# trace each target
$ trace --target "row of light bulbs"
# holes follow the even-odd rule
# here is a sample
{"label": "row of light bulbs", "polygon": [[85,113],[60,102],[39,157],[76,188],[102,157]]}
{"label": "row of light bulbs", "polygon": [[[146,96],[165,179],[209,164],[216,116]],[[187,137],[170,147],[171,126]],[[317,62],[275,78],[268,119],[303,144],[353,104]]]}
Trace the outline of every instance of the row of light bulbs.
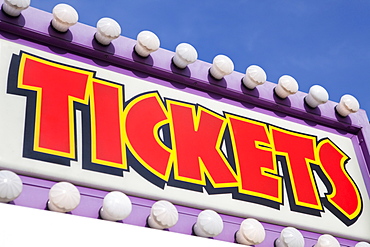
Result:
{"label": "row of light bulbs", "polygon": [[[49,199],[47,203],[48,210],[63,213],[69,212],[75,209],[80,203],[80,192],[74,185],[68,182],[60,182],[53,185],[49,191]],[[109,193],[104,197],[103,204],[99,212],[100,217],[105,220],[114,221],[119,221],[123,220],[129,216],[132,210],[132,203],[128,196],[121,192],[115,191]],[[151,209],[151,212],[147,220],[149,227],[157,229],[167,229],[172,227],[178,222],[178,212],[175,206],[171,203],[165,200],[161,200],[154,203]],[[193,231],[195,235],[202,237],[214,237],[220,234],[223,229],[223,221],[219,214],[212,210],[204,210],[199,213],[196,223],[193,226]],[[251,218],[243,220],[235,236],[236,242],[245,245],[256,245],[262,243],[265,238],[265,230],[262,224],[258,220]],[[23,185],[21,178],[12,171],[2,170],[0,173],[0,202],[7,203],[13,201],[21,194]],[[304,239],[302,234],[296,228],[290,227],[286,227],[281,232],[279,237],[275,241],[275,247],[304,247]],[[330,234],[324,234],[319,237],[314,247],[340,247],[339,241]],[[365,242],[358,242],[355,247],[370,247],[370,244]]]}
{"label": "row of light bulbs", "polygon": [[[53,9],[53,18],[51,22],[52,27],[60,32],[67,32],[69,28],[78,22],[78,13],[72,6],[65,4],[58,4]],[[121,33],[121,27],[116,21],[110,18],[102,18],[97,23],[97,30],[95,34],[96,41],[103,45],[109,45],[111,41],[119,37]],[[137,54],[143,57],[147,57],[160,48],[160,40],[153,32],[147,31],[141,31],[137,37],[137,43],[134,48]],[[196,49],[191,45],[187,43],[181,43],[176,47],[175,54],[172,61],[178,68],[183,69],[189,64],[193,63],[197,60],[198,56]],[[212,77],[220,81],[224,76],[231,74],[234,70],[234,65],[231,59],[224,55],[217,55],[213,60],[213,64],[209,71]],[[260,67],[256,65],[252,65],[247,68],[245,77],[242,79],[243,83],[248,89],[252,90],[257,86],[264,84],[267,78],[265,71]],[[280,98],[284,99],[298,91],[298,83],[294,78],[288,75],[283,75],[279,79],[274,91]],[[321,86],[315,85],[310,88],[308,95],[303,99],[311,108],[315,108],[319,105],[327,102],[329,98],[328,92]],[[356,98],[351,95],[347,94],[341,97],[339,104],[335,107],[338,114],[344,117],[359,110],[360,106]],[[30,5],[30,0],[4,0],[2,8],[5,13],[16,18],[25,9]]]}

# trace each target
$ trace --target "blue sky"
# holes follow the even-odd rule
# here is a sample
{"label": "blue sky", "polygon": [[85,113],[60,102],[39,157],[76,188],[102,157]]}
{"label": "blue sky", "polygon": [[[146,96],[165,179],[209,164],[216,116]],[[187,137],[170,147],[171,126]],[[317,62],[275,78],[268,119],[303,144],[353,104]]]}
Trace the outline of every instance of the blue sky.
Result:
{"label": "blue sky", "polygon": [[[359,100],[360,106],[370,116],[370,33],[370,0],[313,0],[309,1],[297,0],[189,0],[185,1],[167,0],[111,0],[107,1],[85,0],[65,0],[62,2],[72,5],[79,13],[79,22],[94,26],[101,17],[111,17],[121,24],[122,31],[121,35],[135,39],[138,33],[143,30],[153,31],[161,39],[161,47],[173,51],[178,44],[184,42],[190,43],[197,49],[200,60],[211,62],[216,55],[225,54],[234,61],[235,71],[244,72],[249,65],[256,64],[265,69],[268,81],[276,83],[281,75],[288,74],[292,76],[299,82],[299,91],[307,92],[312,85],[318,84],[326,88],[332,101],[338,102],[343,94],[351,94]],[[31,6],[50,12],[61,1],[49,0],[31,0]]]}

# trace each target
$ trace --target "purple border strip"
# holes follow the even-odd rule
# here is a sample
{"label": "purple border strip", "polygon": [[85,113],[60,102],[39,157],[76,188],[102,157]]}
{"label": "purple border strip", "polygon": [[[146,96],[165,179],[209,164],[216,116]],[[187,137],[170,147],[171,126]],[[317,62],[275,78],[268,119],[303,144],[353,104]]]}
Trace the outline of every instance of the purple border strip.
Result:
{"label": "purple border strip", "polygon": [[[56,182],[35,178],[24,176],[20,176],[23,182],[23,190],[21,195],[10,204],[45,210],[48,199],[49,190]],[[70,213],[73,215],[99,219],[99,209],[101,208],[104,196],[109,192],[78,186],[81,196],[81,200],[79,206]],[[147,227],[146,220],[150,213],[151,207],[156,201],[130,196],[133,207],[131,214],[125,220],[116,223],[130,224],[143,227]],[[191,235],[192,233],[192,226],[195,224],[197,217],[201,210],[177,205],[175,205],[179,213],[179,222],[167,231]],[[213,239],[230,242],[235,242],[234,236],[244,218],[241,218],[222,214],[220,215],[224,222],[224,228],[221,234]],[[269,247],[274,246],[274,241],[279,237],[281,230],[286,226],[280,226],[262,222],[266,232],[266,237],[264,241],[257,246],[264,247]],[[322,233],[317,233],[300,230],[305,240],[305,246],[313,246]],[[342,246],[353,246],[358,242],[352,240],[341,238],[336,238]]]}

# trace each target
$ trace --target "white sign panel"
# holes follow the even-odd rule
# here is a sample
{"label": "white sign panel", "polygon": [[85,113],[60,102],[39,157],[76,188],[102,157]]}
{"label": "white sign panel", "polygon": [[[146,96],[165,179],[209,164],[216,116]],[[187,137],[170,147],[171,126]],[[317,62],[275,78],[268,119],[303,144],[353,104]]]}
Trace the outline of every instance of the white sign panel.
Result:
{"label": "white sign panel", "polygon": [[120,190],[132,195],[156,199],[166,199],[179,204],[201,208],[211,208],[220,212],[245,217],[253,217],[266,222],[277,223],[346,237],[370,240],[370,210],[369,200],[350,135],[339,135],[250,110],[122,74],[7,41],[1,41],[0,108],[0,167],[33,176],[56,180],[67,180],[74,183],[107,190]]}

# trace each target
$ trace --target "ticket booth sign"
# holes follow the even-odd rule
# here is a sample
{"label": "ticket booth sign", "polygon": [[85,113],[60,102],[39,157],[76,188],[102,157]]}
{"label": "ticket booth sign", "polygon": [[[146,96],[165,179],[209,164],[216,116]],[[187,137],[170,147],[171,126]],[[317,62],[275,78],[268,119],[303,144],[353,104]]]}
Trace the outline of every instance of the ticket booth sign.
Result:
{"label": "ticket booth sign", "polygon": [[354,147],[357,136],[349,133],[340,133],[327,127],[310,125],[243,107],[236,102],[215,99],[202,92],[190,88],[178,89],[167,82],[156,83],[149,79],[141,78],[123,69],[105,69],[93,63],[70,58],[1,40],[0,110],[2,117],[0,121],[0,167],[28,175],[60,181],[65,180],[78,184],[106,190],[120,190],[132,195],[155,199],[166,199],[179,204],[201,208],[212,208],[220,212],[245,217],[254,217],[263,221],[298,227],[304,229],[331,233],[341,236],[369,239],[370,225],[370,211],[369,198],[359,166],[358,155]]}

